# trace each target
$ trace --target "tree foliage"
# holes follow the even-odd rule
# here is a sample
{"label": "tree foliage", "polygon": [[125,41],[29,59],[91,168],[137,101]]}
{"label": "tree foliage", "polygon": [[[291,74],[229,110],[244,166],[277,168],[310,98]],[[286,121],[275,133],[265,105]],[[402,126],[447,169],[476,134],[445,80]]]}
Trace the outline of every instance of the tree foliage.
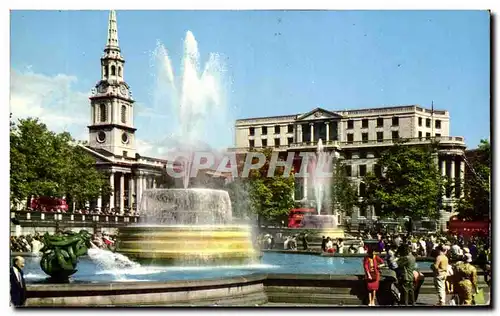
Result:
{"label": "tree foliage", "polygon": [[354,183],[349,178],[346,171],[345,166],[340,160],[336,160],[335,163],[334,172],[331,185],[330,195],[331,202],[334,208],[337,208],[339,212],[343,212],[345,214],[349,216],[352,214],[354,208],[358,202],[358,195],[356,187]]}
{"label": "tree foliage", "polygon": [[363,178],[366,185],[366,195],[363,202],[369,205],[379,206],[381,218],[388,217],[394,218],[408,216],[415,219],[419,219],[423,217],[435,218],[439,217],[440,200],[442,193],[443,180],[440,175],[435,159],[435,151],[434,146],[418,147],[412,147],[401,144],[396,144],[382,152],[377,164],[383,171],[382,175],[368,174]]}
{"label": "tree foliage", "polygon": [[[260,219],[271,220],[276,220],[288,215],[289,212],[295,205],[293,197],[294,187],[294,171],[292,170],[288,177],[284,176],[285,167],[277,167],[273,177],[267,177],[272,154],[272,149],[266,149],[261,152],[266,156],[266,161],[262,168],[250,170],[248,178],[240,178],[226,185],[226,188],[229,192],[233,205],[234,214],[239,217],[248,217],[254,214]],[[254,159],[253,163],[257,163]]]}
{"label": "tree foliage", "polygon": [[15,204],[28,200],[33,196],[45,196],[56,197],[71,196],[74,201],[81,202],[96,198],[100,195],[102,189],[104,194],[109,193],[109,185],[104,176],[95,169],[95,160],[76,143],[69,133],[64,132],[57,134],[49,130],[46,125],[35,118],[19,119],[19,121],[10,123],[10,184],[11,202]]}
{"label": "tree foliage", "polygon": [[469,159],[469,162],[473,170],[466,166],[469,170],[465,178],[465,182],[464,186],[465,192],[464,197],[459,200],[458,207],[457,209],[459,218],[469,220],[481,220],[490,218],[490,187],[491,165],[491,147],[488,140],[483,139],[476,150],[474,151]]}

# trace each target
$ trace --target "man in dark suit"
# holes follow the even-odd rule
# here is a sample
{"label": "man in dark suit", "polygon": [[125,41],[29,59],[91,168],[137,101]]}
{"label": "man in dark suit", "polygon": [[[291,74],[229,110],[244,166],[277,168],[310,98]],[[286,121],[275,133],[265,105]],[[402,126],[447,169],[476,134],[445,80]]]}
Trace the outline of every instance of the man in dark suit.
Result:
{"label": "man in dark suit", "polygon": [[10,270],[10,280],[11,288],[10,286],[11,301],[14,306],[18,307],[24,305],[26,300],[26,288],[25,284],[24,275],[22,269],[25,265],[24,258],[18,256],[13,259],[13,265]]}

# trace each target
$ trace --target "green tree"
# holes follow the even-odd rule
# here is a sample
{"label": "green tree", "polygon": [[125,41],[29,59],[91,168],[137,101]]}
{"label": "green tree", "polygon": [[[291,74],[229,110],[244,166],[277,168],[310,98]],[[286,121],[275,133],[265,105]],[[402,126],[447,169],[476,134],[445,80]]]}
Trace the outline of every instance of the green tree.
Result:
{"label": "green tree", "polygon": [[331,184],[331,191],[330,189],[331,197],[331,202],[334,208],[337,208],[338,211],[350,216],[358,202],[358,196],[356,187],[354,183],[349,178],[346,171],[346,165],[339,160],[336,160],[335,163],[334,172]]}
{"label": "green tree", "polygon": [[[457,209],[459,218],[467,220],[482,220],[490,218],[490,188],[491,166],[491,147],[488,140],[482,139],[478,147],[473,153],[469,159],[470,166],[466,166],[469,170],[469,172],[465,179],[464,188],[464,196],[459,201]],[[473,170],[470,170],[471,166]]]}
{"label": "green tree", "polygon": [[414,219],[419,219],[427,217],[435,219],[439,217],[439,200],[441,196],[443,183],[435,161],[435,147],[431,145],[422,147],[412,147],[401,144],[395,144],[382,152],[377,164],[384,171],[378,176],[371,172],[363,178],[366,185],[366,193],[364,199],[366,205],[380,206],[380,216],[394,218],[408,216]]}
{"label": "green tree", "polygon": [[16,205],[24,200],[29,202],[32,196],[47,196],[56,197],[71,196],[76,202],[84,202],[97,197],[101,192],[102,187],[104,195],[110,191],[105,176],[95,169],[95,160],[73,140],[70,134],[66,132],[57,134],[49,130],[46,125],[42,123],[36,118],[19,119],[19,121],[10,123],[10,190],[12,204]]}
{"label": "green tree", "polygon": [[293,197],[294,187],[294,171],[292,170],[286,178],[284,174],[285,168],[277,166],[273,177],[267,177],[272,154],[272,149],[266,149],[262,151],[266,158],[265,164],[259,170],[251,170],[248,180],[249,182],[249,195],[251,203],[249,209],[256,213],[260,224],[261,218],[268,220],[276,220],[287,216],[289,212],[295,205]]}

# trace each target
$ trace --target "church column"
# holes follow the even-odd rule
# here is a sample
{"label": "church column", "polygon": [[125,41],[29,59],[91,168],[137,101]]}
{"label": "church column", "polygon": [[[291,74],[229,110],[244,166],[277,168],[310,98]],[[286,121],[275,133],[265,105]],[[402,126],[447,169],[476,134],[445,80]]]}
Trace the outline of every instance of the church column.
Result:
{"label": "church column", "polygon": [[130,174],[129,182],[129,186],[128,197],[129,203],[128,207],[131,209],[132,209],[134,200],[133,194],[135,193],[134,184],[134,179],[133,174]]}
{"label": "church column", "polygon": [[310,135],[311,133],[310,139],[310,143],[313,144],[314,142],[314,123],[310,123]]}
{"label": "church column", "polygon": [[116,194],[114,186],[114,182],[115,178],[114,179],[115,174],[114,171],[111,171],[110,177],[109,181],[110,181],[111,194],[109,202],[109,207],[111,211],[115,206],[114,205]]}
{"label": "church column", "polygon": [[297,127],[297,135],[296,142],[300,144],[303,142],[302,128],[302,124],[298,124]]}
{"label": "church column", "polygon": [[125,177],[124,173],[121,173],[120,176],[120,187],[119,191],[120,195],[119,197],[120,205],[120,214],[123,214],[124,212],[124,179]]}
{"label": "church column", "polygon": [[452,156],[450,169],[450,174],[451,182],[453,186],[451,192],[451,198],[454,199],[455,197],[455,156]]}
{"label": "church column", "polygon": [[156,188],[157,183],[156,182],[156,178],[154,175],[152,178],[152,188]]}
{"label": "church column", "polygon": [[465,195],[465,163],[464,158],[466,157],[461,157],[460,162],[460,196],[462,199]]}
{"label": "church column", "polygon": [[136,198],[137,210],[139,210],[142,196],[143,186],[142,179],[142,175],[139,173],[136,178],[137,183],[136,190]]}
{"label": "church column", "polygon": [[[443,178],[446,177],[446,156],[442,156],[441,159],[441,175]],[[442,197],[443,201],[446,197],[446,192],[445,187],[443,187],[443,192]]]}
{"label": "church column", "polygon": [[330,128],[329,124],[330,126],[329,122],[325,122],[326,128],[326,143],[327,145],[330,139],[330,129],[328,128]]}

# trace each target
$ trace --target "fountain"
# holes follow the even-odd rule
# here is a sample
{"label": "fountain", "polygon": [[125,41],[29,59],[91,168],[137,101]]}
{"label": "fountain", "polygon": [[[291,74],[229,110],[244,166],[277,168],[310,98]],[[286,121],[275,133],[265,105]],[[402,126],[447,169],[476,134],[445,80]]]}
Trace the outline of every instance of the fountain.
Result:
{"label": "fountain", "polygon": [[317,214],[314,215],[310,214],[303,217],[302,224],[302,228],[309,228],[318,229],[317,233],[326,236],[333,238],[344,238],[344,231],[338,227],[338,216],[334,214],[329,214],[327,209],[323,210],[324,203],[329,199],[330,189],[333,171],[333,159],[336,159],[335,151],[333,155],[325,151],[322,140],[319,138],[315,157],[311,160],[307,162],[311,164],[311,182],[313,187],[315,199]]}
{"label": "fountain", "polygon": [[119,229],[119,243],[117,247],[117,251],[136,261],[151,263],[185,264],[208,264],[221,262],[228,263],[253,263],[259,254],[253,248],[251,237],[251,228],[247,225],[231,225],[232,216],[230,199],[227,191],[219,190],[191,188],[193,189],[147,189],[143,194],[141,205],[143,216],[141,224],[127,226]]}
{"label": "fountain", "polygon": [[176,82],[169,57],[166,50],[162,45],[158,45],[156,55],[161,66],[158,78],[162,78],[166,89],[171,92],[171,111],[178,115],[177,137],[181,142],[179,150],[186,154],[181,161],[182,177],[182,189],[148,189],[143,192],[140,204],[141,224],[119,228],[119,242],[117,251],[136,261],[152,263],[160,262],[186,264],[208,264],[214,262],[250,262],[257,258],[257,252],[253,249],[250,225],[232,225],[232,215],[231,202],[227,191],[195,188],[189,188],[193,162],[193,152],[199,150],[213,119],[211,112],[223,111],[220,78],[221,67],[216,54],[211,55],[203,71],[199,71],[199,58],[198,45],[193,34],[188,30],[184,43],[183,70],[180,82]]}

